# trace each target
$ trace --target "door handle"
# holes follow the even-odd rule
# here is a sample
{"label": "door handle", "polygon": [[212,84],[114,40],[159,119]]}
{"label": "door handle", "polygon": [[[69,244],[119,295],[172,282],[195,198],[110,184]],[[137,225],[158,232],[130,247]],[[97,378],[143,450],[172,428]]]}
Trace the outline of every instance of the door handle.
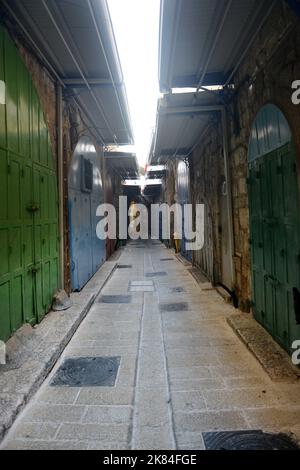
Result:
{"label": "door handle", "polygon": [[40,209],[40,208],[37,204],[33,203],[34,204],[29,204],[31,205],[27,206],[27,210],[34,213],[35,212],[39,211]]}
{"label": "door handle", "polygon": [[29,271],[30,271],[34,274],[36,274],[39,270],[40,268],[37,266],[36,265],[32,266],[30,269],[29,267]]}

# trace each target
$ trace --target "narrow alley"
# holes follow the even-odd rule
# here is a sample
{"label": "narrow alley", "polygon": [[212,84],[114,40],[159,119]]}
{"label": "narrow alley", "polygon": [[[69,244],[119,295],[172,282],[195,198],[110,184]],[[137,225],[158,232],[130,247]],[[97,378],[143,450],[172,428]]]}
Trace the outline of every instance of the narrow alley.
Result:
{"label": "narrow alley", "polygon": [[[0,450],[97,450],[83,455],[109,456],[108,464],[115,464],[113,457],[153,458],[155,464],[181,464],[183,455],[192,466],[201,463],[225,450],[239,459],[239,451],[274,450],[300,450],[300,4],[299,0],[0,0]],[[242,465],[256,465],[250,458],[243,458]]]}
{"label": "narrow alley", "polygon": [[[2,445],[6,449],[204,449],[204,438],[209,439],[209,433],[217,431],[256,430],[273,433],[292,429],[300,420],[300,385],[274,383],[230,327],[226,319],[235,312],[208,283],[199,284],[172,252],[156,241],[152,242],[131,242],[122,251],[116,269],[72,339],[52,372],[30,403],[17,419]],[[112,361],[107,365],[102,365],[100,376],[85,378],[90,384],[75,382],[80,380],[80,365],[67,368],[68,360],[76,361],[85,359]]]}

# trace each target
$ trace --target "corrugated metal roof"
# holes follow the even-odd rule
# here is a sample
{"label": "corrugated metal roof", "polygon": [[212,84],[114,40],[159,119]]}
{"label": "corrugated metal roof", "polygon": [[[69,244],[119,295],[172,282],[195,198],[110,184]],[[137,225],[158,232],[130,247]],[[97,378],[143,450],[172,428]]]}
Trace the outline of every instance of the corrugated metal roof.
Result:
{"label": "corrugated metal roof", "polygon": [[160,87],[162,92],[168,91],[172,88],[191,87],[197,87],[201,85],[224,85],[227,81],[243,56],[249,45],[270,12],[275,0],[161,0],[159,77]]}
{"label": "corrugated metal roof", "polygon": [[45,60],[55,74],[75,98],[84,111],[91,127],[95,129],[102,142],[106,144],[114,143],[121,144],[132,144],[133,138],[125,87],[120,63],[106,0],[3,0],[2,2],[9,14],[22,29],[26,37],[30,39],[37,51]]}
{"label": "corrugated metal roof", "polygon": [[119,175],[123,180],[128,179],[137,179],[139,176],[139,169],[137,159],[135,153],[125,152],[112,151],[110,152],[105,152],[104,156],[106,160],[107,165]]}
{"label": "corrugated metal roof", "polygon": [[170,158],[181,157],[188,157],[193,149],[197,144],[203,133],[214,118],[215,114],[219,112],[223,104],[220,93],[203,92],[198,93],[185,93],[165,95],[162,99],[159,100],[157,113],[156,132],[154,136],[153,151],[149,159],[151,164],[160,163],[164,163]]}

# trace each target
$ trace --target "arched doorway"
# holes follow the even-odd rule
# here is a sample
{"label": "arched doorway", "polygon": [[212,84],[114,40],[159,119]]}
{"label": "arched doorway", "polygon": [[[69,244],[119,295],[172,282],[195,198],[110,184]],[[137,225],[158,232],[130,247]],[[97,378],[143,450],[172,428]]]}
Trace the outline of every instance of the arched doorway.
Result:
{"label": "arched doorway", "polygon": [[96,217],[96,211],[98,206],[104,202],[104,198],[100,165],[100,157],[89,137],[84,136],[79,141],[75,149],[69,169],[69,195],[68,199],[69,211],[70,235],[71,261],[71,284],[73,290],[79,291],[88,281],[104,262],[106,257],[105,248],[105,240],[100,240],[96,234],[96,226],[99,220]]}
{"label": "arched doorway", "polygon": [[299,199],[297,177],[295,148],[293,144],[291,131],[286,119],[280,110],[272,104],[268,104],[261,109],[256,118],[252,128],[248,155],[249,185],[250,239],[252,267],[252,296],[253,310],[255,317],[287,351],[291,351],[292,340],[300,338],[300,223]]}
{"label": "arched doorway", "polygon": [[55,164],[48,129],[39,97],[29,74],[14,43],[5,29],[0,24],[0,79],[5,85],[5,104],[0,104],[0,278],[0,297],[1,301],[0,322],[0,339],[5,340],[24,323],[34,324],[40,321],[51,307],[53,295],[59,284],[58,215],[57,183]]}

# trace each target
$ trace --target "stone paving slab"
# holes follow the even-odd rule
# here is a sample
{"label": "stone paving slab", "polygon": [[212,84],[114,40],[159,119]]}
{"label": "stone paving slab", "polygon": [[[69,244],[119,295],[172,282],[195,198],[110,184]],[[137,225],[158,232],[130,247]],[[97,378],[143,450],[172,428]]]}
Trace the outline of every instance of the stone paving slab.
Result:
{"label": "stone paving slab", "polygon": [[0,440],[11,426],[16,417],[37,390],[56,362],[91,307],[96,297],[110,277],[116,266],[116,262],[106,262],[88,283],[81,292],[71,294],[72,307],[65,311],[59,312],[51,311],[40,324],[33,327],[26,325],[19,329],[6,344],[7,356],[7,365],[0,365]]}
{"label": "stone paving slab", "polygon": [[[98,449],[197,450],[204,449],[203,432],[259,430],[271,432],[284,432],[298,440],[300,436],[300,382],[274,382],[238,335],[233,330],[227,320],[237,313],[207,282],[200,282],[189,272],[190,264],[176,257],[161,244],[150,245],[145,242],[138,249],[138,243],[130,244],[122,250],[118,263],[132,265],[131,269],[116,270],[102,291],[102,295],[128,295],[128,286],[155,288],[150,292],[142,291],[132,293],[132,301],[128,304],[106,304],[95,302],[48,377],[17,419],[2,444],[3,449]],[[50,387],[51,378],[66,357],[121,357],[114,387]],[[188,303],[187,311],[161,311],[160,304]],[[147,279],[145,273],[166,272],[164,276]],[[239,329],[247,325],[247,315],[240,314]],[[173,263],[166,263],[160,259],[174,256]],[[16,387],[11,373],[11,388]],[[263,336],[259,333],[258,342]],[[248,328],[252,336],[253,330]]]}

